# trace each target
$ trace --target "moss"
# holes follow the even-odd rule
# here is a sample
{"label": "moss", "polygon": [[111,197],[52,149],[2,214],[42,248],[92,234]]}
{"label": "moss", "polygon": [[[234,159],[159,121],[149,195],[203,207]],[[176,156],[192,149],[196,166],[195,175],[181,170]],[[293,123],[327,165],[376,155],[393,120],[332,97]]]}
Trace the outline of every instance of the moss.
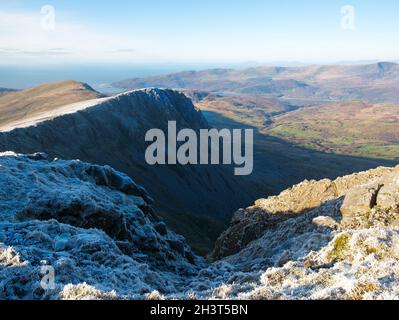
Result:
{"label": "moss", "polygon": [[286,278],[286,275],[281,271],[272,271],[272,272],[265,274],[264,273],[264,278],[262,282],[270,286],[277,286],[282,284]]}
{"label": "moss", "polygon": [[348,251],[349,247],[349,243],[351,236],[348,234],[342,234],[335,239],[333,248],[328,254],[327,258],[331,261],[339,261],[345,259],[346,255],[347,250]]}
{"label": "moss", "polygon": [[365,295],[365,294],[369,293],[374,292],[380,289],[378,284],[368,281],[363,281],[365,282],[360,282],[356,284],[356,286],[352,289],[350,294],[349,297],[353,300],[363,300]]}
{"label": "moss", "polygon": [[366,251],[365,249],[367,255],[375,254],[376,256],[378,253],[378,252],[377,248],[371,247],[366,247]]}

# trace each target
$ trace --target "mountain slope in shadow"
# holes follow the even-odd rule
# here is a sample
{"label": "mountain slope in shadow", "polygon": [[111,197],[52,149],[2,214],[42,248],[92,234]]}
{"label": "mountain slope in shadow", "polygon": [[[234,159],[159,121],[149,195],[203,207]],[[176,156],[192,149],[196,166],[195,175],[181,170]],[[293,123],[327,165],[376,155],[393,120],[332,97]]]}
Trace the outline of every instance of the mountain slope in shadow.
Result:
{"label": "mountain slope in shadow", "polygon": [[51,157],[57,157],[65,159],[77,159],[102,165],[109,165],[127,174],[144,186],[155,199],[155,207],[180,234],[187,235],[190,242],[199,252],[204,253],[211,248],[213,241],[236,209],[249,204],[252,198],[241,181],[235,177],[232,169],[219,166],[183,166],[179,165],[153,166],[148,165],[145,160],[145,151],[149,143],[145,143],[145,135],[148,130],[157,128],[167,132],[168,121],[177,121],[178,128],[191,128],[195,130],[209,127],[207,122],[200,111],[196,110],[191,101],[184,95],[171,90],[148,89],[129,92],[108,98],[92,100],[56,109],[63,111],[54,113],[53,117],[27,119],[19,128],[0,133],[0,149],[4,151],[10,150],[21,153],[45,152]]}

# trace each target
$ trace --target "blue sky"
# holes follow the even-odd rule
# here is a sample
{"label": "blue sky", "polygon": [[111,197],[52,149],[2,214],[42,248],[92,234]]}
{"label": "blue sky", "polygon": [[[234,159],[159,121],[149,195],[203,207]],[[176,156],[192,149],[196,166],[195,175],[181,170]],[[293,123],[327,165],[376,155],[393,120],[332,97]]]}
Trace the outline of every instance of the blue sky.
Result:
{"label": "blue sky", "polygon": [[[130,0],[97,1],[91,0],[18,0],[1,0],[0,5],[0,64],[43,64],[93,62],[150,63],[186,63],[204,62],[208,63],[259,62],[299,61],[303,63],[370,60],[399,60],[399,1],[393,0],[324,1],[304,0],[282,0],[276,1],[254,0],[199,0],[140,1]],[[350,4],[354,9],[354,29],[344,29],[341,24],[342,17],[341,8]],[[41,24],[46,13],[40,13],[44,4],[54,7],[54,28],[45,31]]]}

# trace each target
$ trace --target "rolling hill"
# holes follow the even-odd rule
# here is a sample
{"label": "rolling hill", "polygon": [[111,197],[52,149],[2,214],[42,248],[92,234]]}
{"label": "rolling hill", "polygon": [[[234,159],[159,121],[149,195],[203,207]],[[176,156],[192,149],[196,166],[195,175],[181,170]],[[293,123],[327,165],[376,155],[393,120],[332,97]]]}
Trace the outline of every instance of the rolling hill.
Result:
{"label": "rolling hill", "polygon": [[179,87],[192,97],[200,109],[229,119],[244,126],[255,126],[263,135],[276,137],[303,147],[323,152],[362,157],[399,161],[399,148],[397,128],[399,103],[399,65],[395,63],[381,62],[366,65],[315,65],[299,67],[259,67],[240,70],[220,69],[186,72],[157,77],[127,80],[115,84],[115,86],[129,87],[158,85],[168,87]]}
{"label": "rolling hill", "polygon": [[19,126],[33,118],[45,117],[52,113],[59,107],[81,101],[105,97],[94,90],[88,85],[74,81],[64,81],[53,83],[45,84],[24,90],[14,92],[10,92],[0,97],[0,128]]}
{"label": "rolling hill", "polygon": [[339,101],[359,99],[371,102],[399,102],[399,96],[397,89],[399,82],[399,65],[394,63],[382,62],[368,65],[314,65],[302,67],[259,67],[240,70],[228,69],[216,69],[184,72],[162,76],[154,77],[129,79],[112,84],[120,88],[131,89],[147,87],[158,87],[204,91],[216,93],[262,94],[277,98],[303,100],[307,103],[319,101]]}
{"label": "rolling hill", "polygon": [[305,146],[318,150],[335,153],[386,159],[399,160],[399,131],[398,127],[399,115],[399,105],[387,104],[372,104],[356,101],[323,105],[319,107],[306,108],[275,117],[272,124],[265,132]]}

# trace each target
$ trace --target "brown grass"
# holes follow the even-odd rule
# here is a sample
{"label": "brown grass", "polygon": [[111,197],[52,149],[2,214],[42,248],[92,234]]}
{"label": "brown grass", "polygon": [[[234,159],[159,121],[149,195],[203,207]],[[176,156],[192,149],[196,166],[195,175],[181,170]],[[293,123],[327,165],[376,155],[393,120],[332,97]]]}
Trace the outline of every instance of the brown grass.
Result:
{"label": "brown grass", "polygon": [[58,107],[69,104],[86,100],[95,99],[103,96],[85,84],[73,81],[62,81],[64,82],[49,83],[24,90],[10,93],[0,96],[0,127],[12,122],[31,118],[38,114],[45,112],[52,111]]}

